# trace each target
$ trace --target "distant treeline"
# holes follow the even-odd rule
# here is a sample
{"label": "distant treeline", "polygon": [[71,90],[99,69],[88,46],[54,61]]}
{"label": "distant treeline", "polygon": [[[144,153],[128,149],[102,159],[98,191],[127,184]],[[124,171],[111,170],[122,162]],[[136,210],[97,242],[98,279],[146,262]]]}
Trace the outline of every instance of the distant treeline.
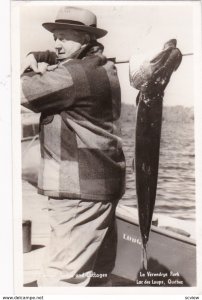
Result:
{"label": "distant treeline", "polygon": [[[193,107],[186,107],[180,106],[166,107],[167,106],[163,107],[163,121],[168,122],[182,122],[186,123],[191,122],[194,120],[194,112]],[[26,110],[22,110],[22,138],[31,137],[29,136],[34,136],[38,134],[39,128],[38,124],[39,122],[39,114],[36,114]],[[121,121],[124,122],[135,123],[136,109],[135,105],[131,105],[123,103],[122,105],[121,114]]]}
{"label": "distant treeline", "polygon": [[[194,118],[194,111],[193,107],[186,107],[178,105],[179,106],[164,106],[163,109],[163,121],[168,122],[181,122],[186,123],[193,122]],[[128,104],[123,103],[122,106],[121,115],[121,119],[125,121],[135,122],[136,107],[134,105]]]}

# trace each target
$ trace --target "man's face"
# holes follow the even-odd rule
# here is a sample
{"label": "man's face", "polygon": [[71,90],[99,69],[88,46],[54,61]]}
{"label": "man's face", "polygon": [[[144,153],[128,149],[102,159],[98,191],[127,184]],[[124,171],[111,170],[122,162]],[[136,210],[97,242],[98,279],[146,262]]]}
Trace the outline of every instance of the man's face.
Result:
{"label": "man's face", "polygon": [[83,44],[85,43],[86,39],[86,33],[81,31],[78,31],[70,29],[65,29],[67,30],[55,30],[54,33],[55,47],[58,58],[61,60],[68,58],[72,58],[71,57],[76,51],[80,49]]}

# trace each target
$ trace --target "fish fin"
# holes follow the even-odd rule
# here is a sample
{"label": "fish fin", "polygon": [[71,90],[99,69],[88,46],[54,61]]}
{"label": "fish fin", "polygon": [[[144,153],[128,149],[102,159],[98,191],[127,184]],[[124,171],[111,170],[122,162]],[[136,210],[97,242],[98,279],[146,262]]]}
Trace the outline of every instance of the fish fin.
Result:
{"label": "fish fin", "polygon": [[142,249],[142,266],[143,270],[147,270],[148,265],[148,261],[147,252],[146,246],[143,246]]}

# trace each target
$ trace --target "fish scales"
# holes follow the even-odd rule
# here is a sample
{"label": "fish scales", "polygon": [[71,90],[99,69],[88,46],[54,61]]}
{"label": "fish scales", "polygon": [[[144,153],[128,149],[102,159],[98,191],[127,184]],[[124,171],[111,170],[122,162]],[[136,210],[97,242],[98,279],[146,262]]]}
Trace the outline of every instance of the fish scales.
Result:
{"label": "fish scales", "polygon": [[140,92],[137,110],[136,126],[135,159],[136,181],[136,187],[138,203],[138,209],[140,229],[143,246],[145,249],[148,241],[154,207],[155,204],[158,174],[159,157],[161,132],[162,116],[162,107],[163,95],[158,95],[150,100],[149,96],[142,92]]}
{"label": "fish scales", "polygon": [[149,235],[155,203],[158,177],[159,156],[162,119],[163,98],[165,89],[170,80],[172,73],[177,70],[181,63],[182,59],[182,55],[179,49],[176,47],[177,43],[177,39],[171,39],[165,43],[161,52],[148,62],[144,61],[138,70],[133,63],[134,60],[131,59],[130,70],[130,81],[132,86],[140,91],[137,97],[136,135],[135,140],[135,160],[136,182],[136,188],[138,207],[139,224],[143,248],[143,268],[147,269],[147,243],[149,239]]}

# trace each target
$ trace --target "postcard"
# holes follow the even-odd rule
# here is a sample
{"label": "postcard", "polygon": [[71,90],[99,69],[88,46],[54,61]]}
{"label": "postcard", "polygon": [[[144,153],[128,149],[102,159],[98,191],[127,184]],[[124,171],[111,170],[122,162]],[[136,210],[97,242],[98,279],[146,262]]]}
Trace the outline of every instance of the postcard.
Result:
{"label": "postcard", "polygon": [[200,1],[31,1],[11,1],[12,82],[13,176],[14,260],[14,281],[15,291],[22,294],[38,294],[47,295],[77,293],[144,294],[175,294],[200,293],[201,274],[200,191],[200,135],[200,96],[201,26]]}

